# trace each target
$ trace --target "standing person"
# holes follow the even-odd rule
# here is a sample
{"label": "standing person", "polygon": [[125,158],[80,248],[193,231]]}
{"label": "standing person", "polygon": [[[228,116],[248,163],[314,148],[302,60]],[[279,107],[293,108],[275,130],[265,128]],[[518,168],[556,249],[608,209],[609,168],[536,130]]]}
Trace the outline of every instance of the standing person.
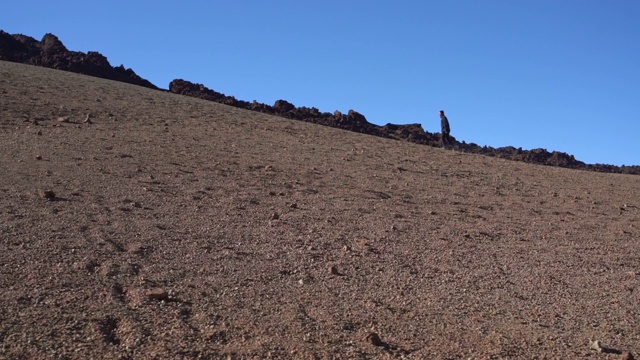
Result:
{"label": "standing person", "polygon": [[451,146],[450,130],[450,126],[447,118],[445,115],[443,110],[440,110],[439,112],[441,120],[441,128],[442,136],[441,134],[442,145],[445,149],[446,148],[446,144],[450,144]]}

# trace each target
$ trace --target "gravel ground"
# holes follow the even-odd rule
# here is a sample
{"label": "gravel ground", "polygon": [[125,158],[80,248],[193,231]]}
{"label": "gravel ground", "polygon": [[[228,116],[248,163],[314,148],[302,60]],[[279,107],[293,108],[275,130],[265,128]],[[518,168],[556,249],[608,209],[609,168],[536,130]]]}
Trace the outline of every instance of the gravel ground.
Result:
{"label": "gravel ground", "polygon": [[501,160],[368,136],[247,111],[200,100],[71,73],[0,61],[0,359],[386,359],[623,359],[640,353],[640,176],[584,172]]}

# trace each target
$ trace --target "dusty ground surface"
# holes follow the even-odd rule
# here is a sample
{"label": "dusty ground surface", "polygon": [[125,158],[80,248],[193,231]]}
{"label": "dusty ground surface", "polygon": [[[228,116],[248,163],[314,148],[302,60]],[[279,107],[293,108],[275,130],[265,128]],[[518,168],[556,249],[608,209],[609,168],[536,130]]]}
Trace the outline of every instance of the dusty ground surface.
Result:
{"label": "dusty ground surface", "polygon": [[[366,359],[389,358],[428,359],[620,359],[627,350],[636,356],[640,350],[640,177],[577,171],[501,160],[373,137],[236,109],[219,104],[75,74],[0,61],[0,358],[17,359],[162,359],[221,358],[228,359]],[[601,352],[590,349],[590,340],[599,341]]]}

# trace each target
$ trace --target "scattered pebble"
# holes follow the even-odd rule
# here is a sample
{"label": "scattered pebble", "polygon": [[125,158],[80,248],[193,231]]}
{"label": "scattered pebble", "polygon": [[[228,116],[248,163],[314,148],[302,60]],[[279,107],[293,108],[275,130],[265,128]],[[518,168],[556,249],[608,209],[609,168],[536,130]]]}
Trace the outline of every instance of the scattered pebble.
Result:
{"label": "scattered pebble", "polygon": [[37,160],[42,160],[42,156],[40,155],[38,155],[34,158]]}
{"label": "scattered pebble", "polygon": [[161,301],[169,299],[168,298],[168,292],[165,290],[161,288],[153,288],[146,291],[146,297],[151,300]]}
{"label": "scattered pebble", "polygon": [[378,334],[374,332],[372,332],[366,336],[366,341],[375,346],[384,346],[384,344]]}
{"label": "scattered pebble", "polygon": [[337,268],[335,266],[331,266],[329,269],[329,273],[333,275],[341,275]]}
{"label": "scattered pebble", "polygon": [[42,190],[41,196],[46,199],[50,201],[52,201],[56,198],[56,194],[51,190],[44,190],[43,192]]}
{"label": "scattered pebble", "polygon": [[623,352],[621,356],[621,360],[633,360],[635,359],[633,355],[629,352]]}
{"label": "scattered pebble", "polygon": [[590,349],[599,352],[599,353],[603,351],[603,350],[598,340],[594,340],[596,341],[590,341]]}

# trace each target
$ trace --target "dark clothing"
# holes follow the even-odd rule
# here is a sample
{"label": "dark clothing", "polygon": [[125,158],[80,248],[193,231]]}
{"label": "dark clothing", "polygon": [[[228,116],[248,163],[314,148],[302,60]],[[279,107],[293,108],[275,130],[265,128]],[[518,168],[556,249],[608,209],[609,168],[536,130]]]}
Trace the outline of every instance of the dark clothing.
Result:
{"label": "dark clothing", "polygon": [[441,125],[442,133],[445,134],[445,132],[448,136],[450,132],[450,128],[449,123],[447,117],[444,114],[440,115],[441,119]]}
{"label": "dark clothing", "polygon": [[450,128],[449,123],[447,117],[443,114],[440,115],[441,119],[442,140],[442,146],[445,148],[446,144],[451,144],[450,132]]}

